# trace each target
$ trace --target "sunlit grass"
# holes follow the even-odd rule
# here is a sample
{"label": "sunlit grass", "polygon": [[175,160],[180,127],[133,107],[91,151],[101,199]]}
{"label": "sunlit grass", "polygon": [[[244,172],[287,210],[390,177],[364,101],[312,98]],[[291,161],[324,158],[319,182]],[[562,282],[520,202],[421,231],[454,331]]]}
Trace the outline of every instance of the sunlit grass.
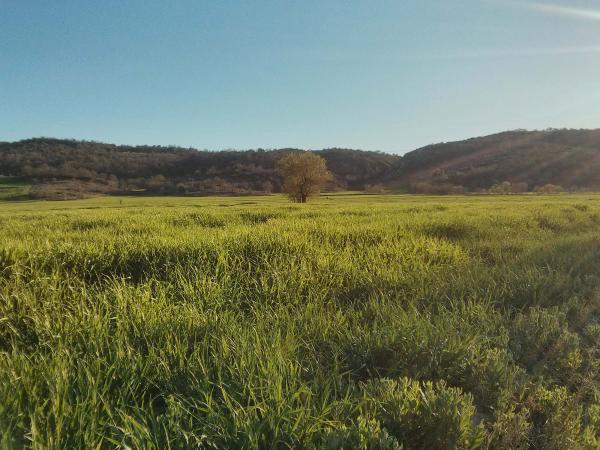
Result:
{"label": "sunlit grass", "polygon": [[290,204],[284,197],[109,197],[67,202],[0,203],[0,448],[8,448],[336,448],[597,448],[600,429],[600,195],[437,197],[328,194],[307,205]]}

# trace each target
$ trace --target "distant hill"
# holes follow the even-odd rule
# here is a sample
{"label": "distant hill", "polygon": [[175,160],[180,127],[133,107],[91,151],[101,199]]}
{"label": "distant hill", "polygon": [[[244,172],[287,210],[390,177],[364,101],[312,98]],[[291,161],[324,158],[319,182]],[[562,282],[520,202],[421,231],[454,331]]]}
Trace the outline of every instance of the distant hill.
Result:
{"label": "distant hill", "polygon": [[561,130],[527,131],[517,130],[460,141],[427,146],[404,155],[387,174],[384,181],[390,186],[400,189],[413,190],[426,189],[428,185],[434,187],[462,186],[468,191],[475,191],[489,188],[495,184],[505,181],[522,184],[528,190],[548,184],[556,184],[568,189],[600,189],[600,130]]}
{"label": "distant hill", "polygon": [[[600,190],[600,130],[556,130],[532,131],[516,130],[460,141],[430,145],[400,156],[377,152],[335,148],[316,151],[327,160],[327,166],[334,176],[328,189],[335,190],[389,189],[394,191],[429,193],[475,192],[487,190],[499,183],[510,182],[519,192],[550,184],[559,185],[568,190]],[[298,149],[231,151],[214,152],[175,147],[145,146],[124,146],[86,141],[37,138],[14,142],[0,143],[0,175],[19,177],[33,181],[32,196],[43,198],[70,198],[99,194],[138,193],[167,194],[210,194],[279,192],[280,182],[275,169],[276,161],[283,155]]]}
{"label": "distant hill", "polygon": [[[0,175],[13,176],[32,180],[34,184],[31,194],[35,197],[46,198],[69,198],[106,193],[203,194],[263,193],[280,191],[280,180],[275,169],[276,161],[285,154],[297,149],[233,151],[210,152],[176,147],[144,146],[123,146],[87,141],[64,140],[47,138],[37,138],[10,143],[0,143]],[[328,190],[362,189],[366,185],[379,182],[401,157],[384,153],[333,148],[317,151],[327,162],[327,166],[334,176]]]}

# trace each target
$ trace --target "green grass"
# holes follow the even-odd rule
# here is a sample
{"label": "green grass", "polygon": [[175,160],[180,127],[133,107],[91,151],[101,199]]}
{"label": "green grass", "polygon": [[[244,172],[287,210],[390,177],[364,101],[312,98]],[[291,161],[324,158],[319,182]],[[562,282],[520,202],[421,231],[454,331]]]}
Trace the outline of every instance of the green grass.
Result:
{"label": "green grass", "polygon": [[0,448],[306,448],[353,449],[538,448],[543,449],[600,448],[600,195],[437,197],[339,194],[324,196],[306,205],[290,204],[283,196],[182,198],[109,197],[67,202],[0,202]]}
{"label": "green grass", "polygon": [[24,180],[12,177],[8,177],[0,176],[0,201],[12,200],[16,200],[24,198],[29,192],[30,187],[30,183]]}

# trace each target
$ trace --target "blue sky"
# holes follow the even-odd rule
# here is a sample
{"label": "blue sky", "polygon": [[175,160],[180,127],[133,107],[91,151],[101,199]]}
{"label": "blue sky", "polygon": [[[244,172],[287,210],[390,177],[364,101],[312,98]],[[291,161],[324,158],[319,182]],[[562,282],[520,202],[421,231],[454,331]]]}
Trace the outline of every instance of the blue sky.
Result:
{"label": "blue sky", "polygon": [[45,136],[98,140],[126,144],[170,144],[210,149],[299,147],[312,149],[336,146],[402,153],[430,143],[460,139],[515,128],[537,129],[551,127],[600,128],[600,1],[537,2],[498,0],[426,0],[360,1],[306,0],[300,1],[100,0],[0,0],[0,141]]}

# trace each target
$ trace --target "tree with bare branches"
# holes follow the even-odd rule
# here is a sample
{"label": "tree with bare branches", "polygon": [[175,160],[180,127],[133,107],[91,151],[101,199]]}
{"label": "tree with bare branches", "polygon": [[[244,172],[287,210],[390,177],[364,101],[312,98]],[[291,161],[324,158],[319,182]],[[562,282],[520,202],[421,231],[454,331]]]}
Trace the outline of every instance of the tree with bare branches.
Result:
{"label": "tree with bare branches", "polygon": [[282,190],[287,193],[292,201],[300,203],[306,203],[312,197],[318,194],[327,181],[331,179],[331,174],[327,169],[325,160],[321,157],[311,152],[295,152],[287,155],[279,160],[277,166],[279,174],[282,176],[283,180]]}

